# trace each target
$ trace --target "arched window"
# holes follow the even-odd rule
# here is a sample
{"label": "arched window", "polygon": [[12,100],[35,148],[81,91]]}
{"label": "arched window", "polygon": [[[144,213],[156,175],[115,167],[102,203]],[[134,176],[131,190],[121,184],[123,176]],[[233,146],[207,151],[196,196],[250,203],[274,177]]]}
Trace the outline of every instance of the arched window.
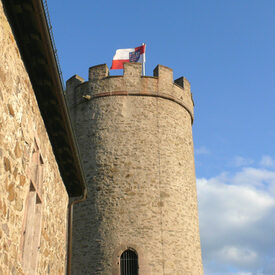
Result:
{"label": "arched window", "polygon": [[124,251],[121,256],[120,259],[120,275],[138,275],[138,257],[134,250],[129,249],[125,251]]}

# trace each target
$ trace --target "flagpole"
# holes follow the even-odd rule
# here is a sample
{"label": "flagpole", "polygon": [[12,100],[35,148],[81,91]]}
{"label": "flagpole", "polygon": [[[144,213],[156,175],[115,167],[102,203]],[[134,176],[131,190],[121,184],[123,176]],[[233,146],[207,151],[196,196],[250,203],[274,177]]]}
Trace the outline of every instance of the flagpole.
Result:
{"label": "flagpole", "polygon": [[[142,62],[142,76],[145,76],[145,50],[144,52],[144,56]],[[145,43],[143,43],[142,42],[142,46],[143,44],[146,48]]]}

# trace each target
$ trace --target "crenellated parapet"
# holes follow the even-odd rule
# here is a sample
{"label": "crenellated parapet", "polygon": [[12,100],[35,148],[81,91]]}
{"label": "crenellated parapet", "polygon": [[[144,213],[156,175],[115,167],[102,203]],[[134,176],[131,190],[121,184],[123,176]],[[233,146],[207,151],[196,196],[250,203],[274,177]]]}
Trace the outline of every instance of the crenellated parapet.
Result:
{"label": "crenellated parapet", "polygon": [[175,102],[177,104],[181,105],[190,115],[192,123],[194,117],[193,108],[194,106],[190,89],[190,84],[188,80],[183,77],[173,80],[173,70],[163,65],[159,65],[154,69],[153,76],[141,76],[142,68],[142,63],[125,63],[123,75],[119,76],[109,76],[109,67],[105,64],[94,66],[89,68],[89,80],[86,82],[80,77],[76,75],[69,79],[66,84],[67,96],[70,105],[77,105],[86,100],[92,100],[99,97],[116,96],[138,96],[157,97]]}

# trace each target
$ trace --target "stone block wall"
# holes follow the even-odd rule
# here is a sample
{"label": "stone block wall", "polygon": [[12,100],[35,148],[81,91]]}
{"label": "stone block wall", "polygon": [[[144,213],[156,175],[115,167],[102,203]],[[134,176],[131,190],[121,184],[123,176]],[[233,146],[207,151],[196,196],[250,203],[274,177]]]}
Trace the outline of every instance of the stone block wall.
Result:
{"label": "stone block wall", "polygon": [[0,130],[0,275],[15,274],[65,274],[66,267],[67,229],[67,212],[68,198],[66,190],[59,173],[58,167],[49,140],[29,78],[23,63],[11,29],[0,1]]}
{"label": "stone block wall", "polygon": [[183,78],[173,81],[173,71],[169,68],[159,65],[154,72],[154,77],[141,77],[141,63],[125,63],[123,76],[110,76],[107,65],[92,66],[89,71],[89,81],[85,83],[82,78],[75,76],[68,80],[66,94],[80,149],[88,186],[87,200],[74,206],[72,274],[107,274],[120,275],[120,256],[125,249],[129,248],[137,252],[139,264],[139,275],[173,275],[178,274],[199,275],[203,273],[202,268],[199,231],[192,134],[193,104],[189,82]]}

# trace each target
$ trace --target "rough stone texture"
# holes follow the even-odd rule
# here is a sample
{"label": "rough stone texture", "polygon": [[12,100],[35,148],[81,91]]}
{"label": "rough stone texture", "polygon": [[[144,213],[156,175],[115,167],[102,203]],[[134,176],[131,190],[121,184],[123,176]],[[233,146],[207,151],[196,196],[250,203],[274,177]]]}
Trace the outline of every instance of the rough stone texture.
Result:
{"label": "rough stone texture", "polygon": [[141,64],[125,63],[123,76],[109,77],[107,65],[101,65],[90,68],[88,83],[76,75],[67,81],[67,98],[79,145],[88,185],[88,196],[87,200],[74,206],[73,225],[73,244],[72,274],[112,274],[119,275],[119,258],[124,249],[131,248],[137,252],[139,261],[139,275],[173,275],[178,274],[198,275],[203,274],[201,257],[194,162],[192,132],[193,103],[188,81],[182,78],[174,85],[172,69],[159,65],[154,72],[155,77],[141,77]]}
{"label": "rough stone texture", "polygon": [[37,142],[43,159],[43,180],[39,192],[42,202],[42,226],[37,274],[64,274],[66,265],[66,247],[67,213],[68,196],[59,173],[44,124],[40,114],[33,90],[11,30],[0,0],[0,121],[0,252],[0,274],[24,274],[22,262],[22,239],[27,196],[30,186],[30,170],[31,154],[34,147],[34,138]]}

